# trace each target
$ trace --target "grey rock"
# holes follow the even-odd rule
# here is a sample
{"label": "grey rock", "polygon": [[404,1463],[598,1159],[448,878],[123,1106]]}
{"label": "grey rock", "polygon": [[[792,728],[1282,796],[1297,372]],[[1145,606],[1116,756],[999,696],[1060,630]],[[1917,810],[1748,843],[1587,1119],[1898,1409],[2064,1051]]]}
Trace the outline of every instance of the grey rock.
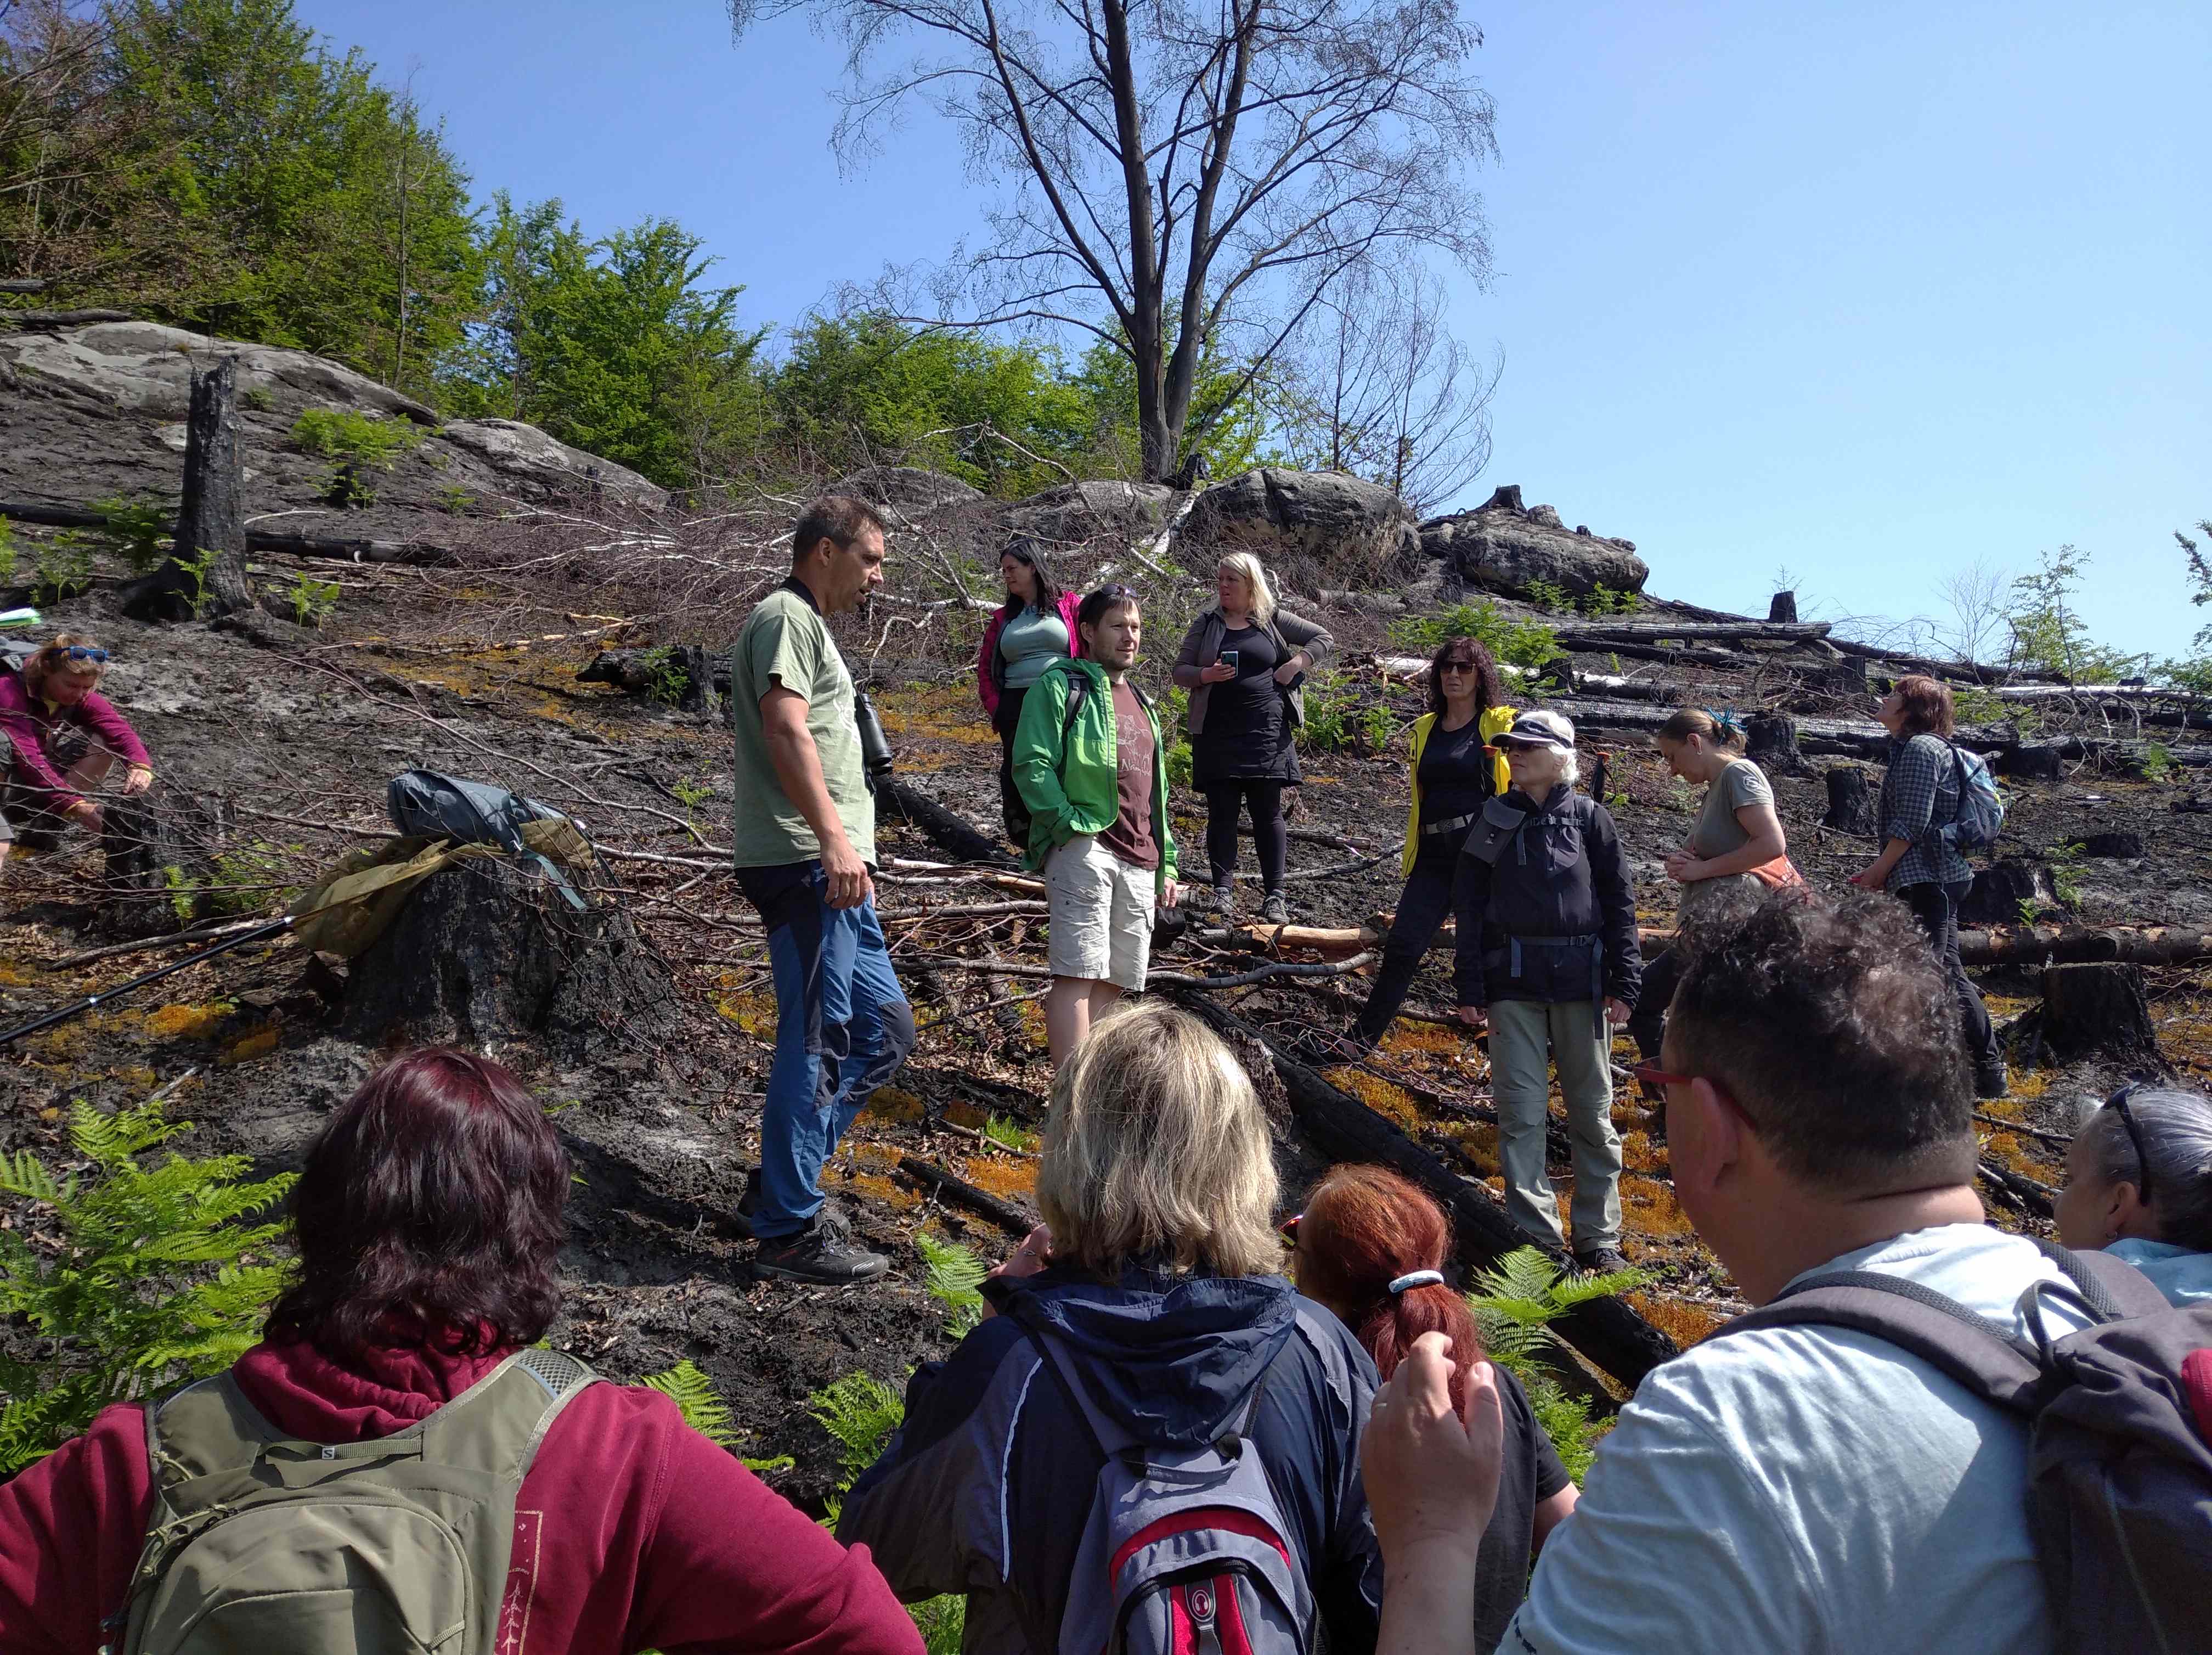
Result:
{"label": "grey rock", "polygon": [[1549,506],[1523,507],[1519,485],[1504,485],[1475,510],[1425,520],[1419,527],[1422,551],[1466,584],[1514,596],[1527,596],[1538,581],[1558,587],[1572,596],[1588,595],[1601,587],[1614,591],[1641,592],[1649,575],[1648,566],[1634,555],[1634,543],[1566,529],[1556,510]]}
{"label": "grey rock", "polygon": [[180,422],[188,411],[193,360],[235,354],[240,392],[288,392],[307,400],[358,411],[398,415],[434,426],[437,417],[432,409],[340,364],[304,351],[223,340],[146,321],[99,324],[70,330],[0,334],[0,365],[24,381],[74,394],[119,411]]}
{"label": "grey rock", "polygon": [[1346,584],[1356,577],[1405,572],[1398,566],[1412,542],[1413,513],[1390,490],[1341,472],[1306,472],[1270,467],[1253,470],[1207,489],[1196,502],[1181,534],[1187,563],[1235,550],[1251,551],[1267,561],[1285,557],[1310,562],[1311,574],[1327,574],[1331,585]]}
{"label": "grey rock", "polygon": [[1083,482],[1045,490],[1018,503],[1006,513],[1009,530],[1048,542],[1084,543],[1103,535],[1124,539],[1143,532],[1157,532],[1169,519],[1179,497],[1177,490],[1158,484],[1108,480]]}
{"label": "grey rock", "polygon": [[449,422],[441,433],[448,441],[478,454],[507,476],[537,484],[550,493],[595,494],[658,510],[667,506],[668,492],[629,469],[562,443],[533,425],[506,419]]}
{"label": "grey rock", "polygon": [[878,466],[856,472],[832,484],[827,492],[854,496],[896,516],[919,517],[951,508],[978,503],[985,498],[981,492],[958,478],[915,467]]}

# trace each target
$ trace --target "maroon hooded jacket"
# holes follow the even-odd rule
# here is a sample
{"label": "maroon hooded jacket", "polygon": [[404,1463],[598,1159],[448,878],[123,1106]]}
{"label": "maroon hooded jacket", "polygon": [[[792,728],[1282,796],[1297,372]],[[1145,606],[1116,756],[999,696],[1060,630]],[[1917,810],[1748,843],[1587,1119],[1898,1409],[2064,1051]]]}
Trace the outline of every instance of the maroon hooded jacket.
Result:
{"label": "maroon hooded jacket", "polygon": [[[590,1385],[556,1419],[520,1488],[510,1571],[496,1646],[505,1655],[619,1655],[656,1646],[668,1655],[736,1655],[736,1652],[799,1651],[805,1655],[921,1655],[920,1635],[861,1546],[848,1550],[717,1446],[684,1425],[672,1400],[647,1388]],[[140,1406],[109,1408],[88,1432],[0,1488],[0,1649],[10,1655],[94,1655],[103,1640],[100,1622],[119,1608],[140,1553],[153,1494]],[[417,1348],[371,1352],[365,1373],[337,1365],[307,1345],[261,1346],[246,1354],[233,1372],[247,1396],[275,1427],[301,1439],[333,1444],[378,1439],[413,1424],[487,1374],[509,1353],[458,1358]]]}

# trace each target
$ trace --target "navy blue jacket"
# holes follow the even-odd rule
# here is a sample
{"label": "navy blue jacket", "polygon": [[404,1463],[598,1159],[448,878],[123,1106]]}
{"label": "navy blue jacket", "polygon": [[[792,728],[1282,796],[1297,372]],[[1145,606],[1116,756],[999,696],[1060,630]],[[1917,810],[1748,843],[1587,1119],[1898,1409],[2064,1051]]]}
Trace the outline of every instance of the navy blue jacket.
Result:
{"label": "navy blue jacket", "polygon": [[[1084,1361],[1084,1386],[1097,1405],[1139,1439],[1163,1445],[1212,1442],[1239,1421],[1255,1385],[1265,1385],[1247,1440],[1257,1447],[1286,1526],[1284,1536],[1315,1591],[1332,1653],[1371,1650],[1378,1629],[1382,1567],[1358,1470],[1359,1445],[1376,1382],[1371,1360],[1340,1321],[1277,1277],[1180,1277],[1133,1269],[1114,1287],[1056,1268],[1029,1278],[994,1278],[983,1290],[1000,1306],[1016,1296]],[[947,1361],[919,1368],[908,1384],[903,1427],[846,1497],[836,1534],[847,1544],[865,1542],[898,1596],[909,1602],[950,1591],[969,1594],[964,1651],[1049,1655],[1058,1649],[1062,1609],[1103,1461],[1015,1317],[1001,1313],[970,1333]]]}
{"label": "navy blue jacket", "polygon": [[[1455,987],[1459,1005],[1484,1007],[1506,999],[1562,1004],[1611,996],[1634,1008],[1639,994],[1641,965],[1633,890],[1613,823],[1604,806],[1561,783],[1540,804],[1516,789],[1504,795],[1504,804],[1530,813],[1492,866],[1469,852],[1462,855],[1453,897],[1460,940],[1455,956]],[[1469,948],[1467,939],[1480,936],[1480,947]]]}

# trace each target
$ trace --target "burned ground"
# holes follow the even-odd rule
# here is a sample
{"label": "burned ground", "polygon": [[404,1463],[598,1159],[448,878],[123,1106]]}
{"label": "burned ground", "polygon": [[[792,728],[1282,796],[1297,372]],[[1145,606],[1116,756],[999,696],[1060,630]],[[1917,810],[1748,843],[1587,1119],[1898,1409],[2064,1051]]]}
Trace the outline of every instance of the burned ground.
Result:
{"label": "burned ground", "polygon": [[[514,787],[580,818],[605,852],[599,874],[672,974],[682,1031],[564,1061],[530,1041],[497,1048],[552,1112],[576,1162],[564,1313],[552,1339],[620,1378],[693,1358],[719,1382],[756,1454],[795,1456],[777,1486],[811,1504],[831,1488],[835,1458],[803,1405],[809,1392],[857,1366],[890,1380],[949,1348],[912,1235],[923,1228],[1001,1258],[1029,1212],[1045,1090],[1039,909],[987,874],[955,868],[914,828],[886,824],[878,900],[923,1028],[914,1062],[872,1101],[830,1177],[896,1265],[883,1282],[836,1291],[757,1281],[724,1220],[753,1156],[774,1013],[760,932],[719,855],[733,794],[728,739],[717,722],[574,675],[602,647],[726,642],[761,567],[683,592],[610,573],[606,545],[672,565],[706,557],[712,536],[653,545],[578,523],[565,541],[487,542],[452,569],[341,569],[338,611],[322,631],[140,626],[112,612],[119,564],[49,618],[94,634],[118,655],[106,687],[149,741],[165,789],[228,800],[234,828],[208,888],[190,894],[201,920],[270,912],[319,868],[382,832],[385,782],[416,763]],[[120,1106],[179,1079],[172,1112],[198,1123],[190,1149],[246,1151],[267,1168],[293,1165],[315,1127],[383,1054],[338,1037],[339,1015],[295,945],[243,948],[10,1047],[0,1059],[0,1149],[61,1156],[70,1101]],[[2077,767],[2057,781],[2018,783],[2003,853],[2056,867],[2054,892],[2090,924],[2212,922],[2212,824],[2181,780],[2128,780]],[[1300,924],[1355,928],[1395,902],[1405,804],[1403,731],[1422,708],[1421,691],[1390,669],[1381,621],[1350,609],[1335,614],[1352,695],[1389,713],[1383,751],[1309,753],[1293,850],[1291,898]],[[918,576],[895,605],[843,629],[855,670],[872,680],[904,776],[973,824],[996,827],[995,749],[963,661],[981,619]],[[0,1021],[11,1023],[117,983],[173,956],[118,952],[94,959],[97,855],[78,837],[54,853],[11,860],[0,888]],[[1403,1020],[1374,1058],[1331,1077],[1453,1165],[1498,1187],[1481,1049],[1437,1021]],[[1636,1302],[1653,1322],[1686,1342],[1737,1305],[1726,1276],[1689,1234],[1644,1109],[1624,1086],[1614,1114],[1626,1139],[1626,1252],[1659,1278]],[[1638,737],[1595,735],[1646,924],[1668,923],[1673,900],[1661,863],[1689,828],[1692,802]],[[2094,1064],[2056,1071],[2016,1062],[2014,1098],[1986,1108],[1991,1159],[2045,1185],[2057,1181],[2061,1147],[2002,1123],[2065,1134],[2071,1104],[2112,1078]],[[1271,1034],[1349,1021],[1363,978],[1271,978],[1218,995]],[[2212,995],[2202,968],[2148,973],[2163,1054],[2185,1078],[2212,1078]],[[1826,797],[1818,774],[1777,782],[1795,857],[1816,884],[1838,886],[1875,848],[1818,826]],[[1778,678],[1765,668],[1621,663],[1592,651],[1577,668],[1665,683],[1668,697],[1717,705],[1777,700]],[[1188,940],[1157,958],[1157,970],[1235,976],[1265,964],[1250,952]],[[1160,581],[1147,616],[1154,683],[1198,594]],[[2010,1025],[2037,1004],[2034,971],[1986,973],[1992,1012]],[[2115,831],[2142,837],[2139,859],[2087,859],[2063,848]],[[1319,1170],[1319,1159],[1285,1123],[1279,1153],[1293,1190]],[[1203,853],[1196,800],[1176,797],[1176,836],[1194,863]],[[1413,1009],[1443,1010],[1444,956],[1416,984]],[[959,578],[972,566],[916,549],[910,564]],[[2039,1223],[1993,1198],[1999,1222]]]}

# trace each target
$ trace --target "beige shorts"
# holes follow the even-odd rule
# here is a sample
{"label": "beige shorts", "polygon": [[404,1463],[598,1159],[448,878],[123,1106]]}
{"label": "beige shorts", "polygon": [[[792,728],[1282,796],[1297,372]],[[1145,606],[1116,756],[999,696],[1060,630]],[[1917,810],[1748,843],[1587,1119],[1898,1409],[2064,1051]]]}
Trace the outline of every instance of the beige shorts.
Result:
{"label": "beige shorts", "polygon": [[1049,905],[1048,968],[1055,977],[1112,983],[1127,991],[1141,991],[1146,974],[1155,894],[1156,871],[1127,865],[1099,843],[1095,835],[1080,835],[1052,850],[1043,867]]}

